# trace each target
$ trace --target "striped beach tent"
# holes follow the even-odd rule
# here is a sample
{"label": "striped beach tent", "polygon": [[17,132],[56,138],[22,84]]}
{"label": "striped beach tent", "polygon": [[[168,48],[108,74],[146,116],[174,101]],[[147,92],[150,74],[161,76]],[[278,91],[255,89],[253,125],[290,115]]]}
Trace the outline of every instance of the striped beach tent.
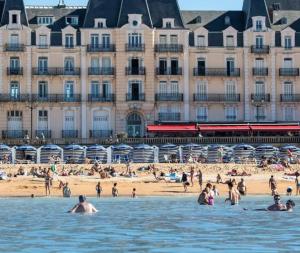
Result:
{"label": "striped beach tent", "polygon": [[87,158],[98,162],[103,164],[107,162],[107,149],[104,147],[100,145],[95,145],[87,147],[86,152],[86,156]]}
{"label": "striped beach tent", "polygon": [[140,144],[140,145],[135,146],[132,153],[133,161],[135,163],[153,163],[154,161],[154,154],[155,150],[154,147],[149,146],[149,145],[144,144]]}
{"label": "striped beach tent", "polygon": [[24,160],[34,162],[36,162],[37,156],[37,149],[35,147],[28,145],[22,145],[24,146],[19,146],[15,148],[16,155],[16,159],[19,160]]}
{"label": "striped beach tent", "polygon": [[79,164],[83,163],[85,159],[85,147],[83,147],[79,145],[72,144],[65,147],[64,148],[64,160],[66,163]]}
{"label": "striped beach tent", "polygon": [[63,149],[60,147],[56,145],[52,144],[42,146],[39,150],[40,154],[40,162],[43,163],[49,163],[51,157],[60,157],[58,158],[63,159]]}

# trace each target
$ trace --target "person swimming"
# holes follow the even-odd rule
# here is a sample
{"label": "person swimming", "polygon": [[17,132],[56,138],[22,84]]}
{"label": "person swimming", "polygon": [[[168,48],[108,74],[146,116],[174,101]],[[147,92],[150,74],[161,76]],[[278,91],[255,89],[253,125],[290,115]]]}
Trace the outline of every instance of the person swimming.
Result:
{"label": "person swimming", "polygon": [[236,190],[233,186],[235,185],[231,182],[228,183],[229,193],[229,198],[226,199],[225,202],[230,201],[231,203],[231,205],[235,205],[239,204],[239,202],[241,198],[240,194],[237,189]]}
{"label": "person swimming", "polygon": [[268,211],[282,211],[287,208],[286,207],[286,206],[281,203],[281,200],[280,195],[275,195],[274,197],[274,201],[275,203],[267,208]]}
{"label": "person swimming", "polygon": [[[280,197],[279,195],[275,195],[274,198],[275,204],[267,208],[259,209],[254,209],[254,211],[285,211],[292,212],[295,206],[295,204],[293,200],[289,199],[286,203],[286,205],[281,204],[280,201]],[[245,208],[244,208],[244,210],[249,210]]]}
{"label": "person swimming", "polygon": [[99,211],[90,203],[86,201],[86,197],[82,195],[80,195],[79,198],[79,203],[72,208],[69,212],[70,213],[95,213]]}

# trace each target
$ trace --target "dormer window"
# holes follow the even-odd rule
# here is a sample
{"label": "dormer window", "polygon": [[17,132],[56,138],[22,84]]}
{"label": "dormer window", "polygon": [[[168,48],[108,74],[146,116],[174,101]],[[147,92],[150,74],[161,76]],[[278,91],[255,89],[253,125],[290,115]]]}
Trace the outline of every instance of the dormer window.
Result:
{"label": "dormer window", "polygon": [[41,16],[37,18],[37,21],[38,25],[52,25],[53,23],[54,18],[51,16]]}
{"label": "dormer window", "polygon": [[201,16],[197,16],[196,21],[196,23],[200,24],[202,21]]}
{"label": "dormer window", "polygon": [[15,25],[19,25],[21,22],[20,17],[20,13],[22,13],[18,10],[11,10],[13,11],[9,11],[9,24]]}
{"label": "dormer window", "polygon": [[174,19],[163,19],[163,27],[169,29],[174,28]]}
{"label": "dormer window", "polygon": [[280,3],[273,3],[273,5],[272,6],[274,11],[277,11],[281,9],[280,6],[281,8]]}
{"label": "dormer window", "polygon": [[226,16],[225,19],[225,25],[231,25],[230,17],[228,16]]}
{"label": "dormer window", "polygon": [[95,19],[95,28],[106,28],[106,19]]}
{"label": "dormer window", "polygon": [[284,16],[281,20],[281,24],[286,25],[287,23],[287,18],[285,17]]}
{"label": "dormer window", "polygon": [[256,23],[256,28],[255,26],[256,30],[257,31],[262,31],[262,21],[261,20],[257,20]]}
{"label": "dormer window", "polygon": [[70,16],[66,17],[66,24],[69,25],[78,25],[78,16]]}
{"label": "dormer window", "polygon": [[258,32],[262,32],[266,30],[266,17],[262,17],[260,16],[258,17],[254,17],[252,18],[253,28],[252,26],[253,31]]}
{"label": "dormer window", "polygon": [[142,23],[142,15],[138,14],[129,14],[128,17],[129,17],[129,21],[128,19],[130,25],[135,28],[141,25]]}

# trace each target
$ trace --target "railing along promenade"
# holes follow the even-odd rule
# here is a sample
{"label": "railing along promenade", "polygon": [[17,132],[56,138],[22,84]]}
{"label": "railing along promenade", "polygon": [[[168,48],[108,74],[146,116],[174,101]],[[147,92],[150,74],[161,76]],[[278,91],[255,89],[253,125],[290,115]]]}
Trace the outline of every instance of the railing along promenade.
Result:
{"label": "railing along promenade", "polygon": [[27,140],[21,139],[6,139],[1,141],[10,146],[18,145],[22,145],[25,143],[33,145],[40,146],[48,143],[60,145],[72,144],[91,145],[96,143],[103,145],[113,145],[123,143],[130,145],[134,145],[142,143],[152,145],[159,145],[169,143],[177,144],[178,145],[182,145],[190,143],[194,143],[207,145],[212,144],[227,144],[232,145],[241,143],[254,144],[260,144],[264,143],[269,144],[280,145],[288,143],[291,144],[300,144],[300,136],[257,136],[249,137],[245,136],[243,137],[178,137],[171,137],[139,138],[128,138],[121,140],[106,138],[93,138],[83,139],[79,138],[55,139],[38,139]]}

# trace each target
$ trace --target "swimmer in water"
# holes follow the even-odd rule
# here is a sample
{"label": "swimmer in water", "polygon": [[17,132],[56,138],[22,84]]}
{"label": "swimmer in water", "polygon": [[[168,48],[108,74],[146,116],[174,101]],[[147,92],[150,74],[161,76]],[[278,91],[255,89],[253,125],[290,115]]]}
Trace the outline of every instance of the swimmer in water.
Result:
{"label": "swimmer in water", "polygon": [[272,205],[267,208],[268,211],[284,211],[286,208],[286,206],[281,203],[281,200],[280,195],[276,195],[275,194],[274,199],[275,204]]}
{"label": "swimmer in water", "polygon": [[226,199],[225,202],[230,201],[231,203],[231,205],[235,205],[239,204],[239,200],[241,199],[240,193],[233,187],[233,183],[231,182],[228,183],[229,193],[229,198]]}
{"label": "swimmer in water", "polygon": [[69,212],[70,213],[95,213],[99,211],[92,205],[93,204],[87,202],[86,199],[86,197],[82,195],[80,195],[79,198],[79,203],[72,208]]}
{"label": "swimmer in water", "polygon": [[[283,211],[292,212],[295,205],[294,201],[290,200],[289,199],[286,203],[286,205],[281,204],[280,201],[280,196],[276,195],[274,198],[275,204],[269,207],[270,208],[260,209],[254,209],[254,211]],[[244,208],[244,210],[249,210],[245,208]],[[275,198],[276,196],[276,200]]]}

